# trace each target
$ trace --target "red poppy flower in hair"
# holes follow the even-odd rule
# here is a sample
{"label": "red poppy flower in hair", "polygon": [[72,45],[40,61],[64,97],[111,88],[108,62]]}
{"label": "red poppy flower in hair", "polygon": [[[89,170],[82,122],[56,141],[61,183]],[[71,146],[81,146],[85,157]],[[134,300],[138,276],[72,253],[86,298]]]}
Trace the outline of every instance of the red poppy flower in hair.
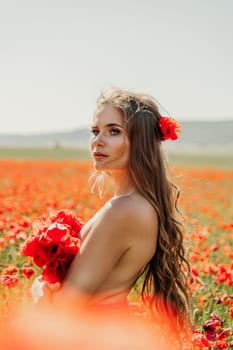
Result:
{"label": "red poppy flower in hair", "polygon": [[160,117],[159,121],[162,134],[162,140],[174,140],[178,139],[181,133],[181,127],[179,123],[173,118],[169,117]]}

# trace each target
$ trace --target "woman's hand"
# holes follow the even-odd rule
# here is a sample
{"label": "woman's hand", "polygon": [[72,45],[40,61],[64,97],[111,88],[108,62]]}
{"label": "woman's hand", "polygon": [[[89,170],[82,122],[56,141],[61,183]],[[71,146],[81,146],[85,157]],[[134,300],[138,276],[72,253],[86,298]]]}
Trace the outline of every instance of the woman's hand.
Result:
{"label": "woman's hand", "polygon": [[61,287],[61,283],[58,282],[54,283],[50,283],[44,280],[42,276],[38,276],[34,281],[32,285],[31,292],[32,290],[32,297],[35,304],[42,303],[51,303],[53,299],[53,294],[58,291]]}

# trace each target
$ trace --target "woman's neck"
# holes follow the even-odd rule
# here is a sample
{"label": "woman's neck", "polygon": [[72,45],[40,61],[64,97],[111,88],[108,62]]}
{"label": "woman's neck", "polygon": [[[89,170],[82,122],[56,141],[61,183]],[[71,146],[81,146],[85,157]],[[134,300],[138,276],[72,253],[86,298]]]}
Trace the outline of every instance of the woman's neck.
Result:
{"label": "woman's neck", "polygon": [[115,184],[115,196],[129,195],[130,194],[135,191],[136,188],[135,187],[128,172],[119,169],[112,172],[111,171],[111,176]]}

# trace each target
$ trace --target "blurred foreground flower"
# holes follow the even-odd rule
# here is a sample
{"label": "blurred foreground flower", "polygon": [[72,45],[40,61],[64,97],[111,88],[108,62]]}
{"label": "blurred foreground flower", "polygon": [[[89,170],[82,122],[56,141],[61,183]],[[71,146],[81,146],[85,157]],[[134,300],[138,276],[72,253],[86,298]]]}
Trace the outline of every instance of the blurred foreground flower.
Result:
{"label": "blurred foreground flower", "polygon": [[83,312],[76,310],[64,309],[56,309],[48,306],[45,308],[40,308],[29,311],[31,312],[19,311],[12,319],[11,326],[6,326],[0,338],[0,348],[10,350],[49,350],[53,349],[60,350],[128,350],[147,350],[151,349],[168,350],[175,348],[172,336],[169,332],[166,337],[162,337],[160,331],[153,328],[151,324],[143,319],[136,318],[119,311],[114,313],[108,312]]}
{"label": "blurred foreground flower", "polygon": [[18,281],[19,281],[17,276],[7,275],[3,275],[1,276],[0,277],[0,283],[9,288],[11,288],[15,287],[18,283]]}
{"label": "blurred foreground flower", "polygon": [[22,270],[23,275],[27,277],[25,278],[29,278],[28,279],[32,277],[36,272],[34,268],[30,267],[23,267]]}

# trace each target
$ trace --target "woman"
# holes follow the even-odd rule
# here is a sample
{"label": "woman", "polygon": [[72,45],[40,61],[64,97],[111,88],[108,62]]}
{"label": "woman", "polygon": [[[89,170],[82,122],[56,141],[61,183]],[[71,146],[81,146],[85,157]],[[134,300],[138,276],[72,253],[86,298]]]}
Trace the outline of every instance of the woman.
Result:
{"label": "woman", "polygon": [[150,304],[151,308],[172,318],[176,316],[181,324],[188,312],[188,296],[186,271],[188,271],[188,264],[184,256],[182,227],[176,218],[176,188],[168,178],[161,150],[161,141],[171,138],[176,139],[179,135],[180,129],[173,119],[161,117],[155,101],[150,96],[114,89],[100,96],[94,116],[92,130],[91,147],[95,171],[108,173],[114,182],[115,188],[114,197],[104,205],[90,221],[83,228],[81,234],[82,242],[80,252],[74,261],[61,288],[55,293],[57,286],[47,284],[45,290],[58,299],[63,295],[69,295],[70,300],[78,300],[80,296],[85,295],[86,304],[92,305],[124,305],[127,301],[127,295],[140,276],[143,282],[142,295],[144,300]]}

